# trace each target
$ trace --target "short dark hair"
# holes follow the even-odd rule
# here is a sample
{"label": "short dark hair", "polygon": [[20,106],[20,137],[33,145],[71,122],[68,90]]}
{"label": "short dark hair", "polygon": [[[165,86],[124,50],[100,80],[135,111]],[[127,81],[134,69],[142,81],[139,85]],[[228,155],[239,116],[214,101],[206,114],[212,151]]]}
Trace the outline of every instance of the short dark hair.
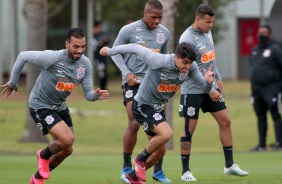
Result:
{"label": "short dark hair", "polygon": [[71,41],[70,40],[72,36],[76,38],[81,39],[85,37],[85,35],[83,31],[83,29],[79,28],[73,28],[69,30],[67,34],[67,41]]}
{"label": "short dark hair", "polygon": [[95,20],[94,23],[94,27],[98,26],[102,24],[102,22],[98,20]]}
{"label": "short dark hair", "polygon": [[176,55],[182,59],[187,58],[189,58],[192,62],[196,60],[196,54],[195,50],[191,44],[186,42],[181,42],[181,43],[177,45],[175,52]]}
{"label": "short dark hair", "polygon": [[272,30],[270,26],[268,25],[261,25],[260,28],[264,28],[268,29],[268,32],[271,33],[272,33]]}
{"label": "short dark hair", "polygon": [[212,16],[212,18],[215,14],[214,9],[210,6],[206,4],[200,4],[197,9],[196,12],[196,16],[198,16],[202,18],[203,17],[206,15]]}
{"label": "short dark hair", "polygon": [[154,9],[161,10],[163,10],[163,6],[161,2],[158,0],[150,0],[146,3],[145,10],[148,6]]}

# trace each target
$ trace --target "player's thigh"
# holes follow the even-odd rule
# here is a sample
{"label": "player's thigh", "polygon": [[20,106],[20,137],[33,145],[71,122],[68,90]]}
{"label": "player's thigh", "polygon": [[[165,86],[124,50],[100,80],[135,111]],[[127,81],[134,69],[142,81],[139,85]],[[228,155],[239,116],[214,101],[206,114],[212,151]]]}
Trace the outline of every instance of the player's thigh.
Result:
{"label": "player's thigh", "polygon": [[51,134],[54,139],[58,139],[62,141],[68,141],[72,142],[74,138],[74,135],[72,130],[62,119],[61,121],[57,123],[49,130],[49,134]]}

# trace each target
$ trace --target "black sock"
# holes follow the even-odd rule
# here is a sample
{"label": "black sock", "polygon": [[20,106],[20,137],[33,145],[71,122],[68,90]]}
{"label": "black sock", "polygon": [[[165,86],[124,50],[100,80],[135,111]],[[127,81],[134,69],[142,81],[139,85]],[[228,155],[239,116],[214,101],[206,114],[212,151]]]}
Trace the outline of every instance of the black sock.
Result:
{"label": "black sock", "polygon": [[154,166],[154,173],[156,173],[161,170],[162,170],[163,157],[157,161]]}
{"label": "black sock", "polygon": [[132,168],[130,167],[132,167],[131,161],[132,153],[123,153],[123,159],[124,161],[123,168],[128,167]]}
{"label": "black sock", "polygon": [[34,177],[37,179],[42,179],[42,178],[38,171],[34,174]]}
{"label": "black sock", "polygon": [[[34,177],[37,179],[42,179],[42,178],[38,171],[34,174]],[[54,167],[49,166],[50,172],[54,169],[56,168]]]}
{"label": "black sock", "polygon": [[148,153],[146,149],[147,148],[145,148],[142,153],[138,156],[138,160],[141,161],[146,162],[146,161],[151,154]]}
{"label": "black sock", "polygon": [[191,154],[181,154],[182,168],[182,174],[183,174],[188,171],[190,171],[189,165],[190,155]]}
{"label": "black sock", "polygon": [[54,169],[56,168],[49,165],[49,168],[50,172]]}
{"label": "black sock", "polygon": [[231,146],[226,146],[228,147],[223,147],[224,154],[225,158],[225,167],[228,168],[232,166],[234,162],[233,159],[233,147]]}
{"label": "black sock", "polygon": [[49,144],[46,148],[41,151],[40,156],[42,159],[48,159],[54,154],[50,151],[49,146]]}
{"label": "black sock", "polygon": [[137,177],[134,169],[130,174],[129,172],[130,177],[136,179]]}

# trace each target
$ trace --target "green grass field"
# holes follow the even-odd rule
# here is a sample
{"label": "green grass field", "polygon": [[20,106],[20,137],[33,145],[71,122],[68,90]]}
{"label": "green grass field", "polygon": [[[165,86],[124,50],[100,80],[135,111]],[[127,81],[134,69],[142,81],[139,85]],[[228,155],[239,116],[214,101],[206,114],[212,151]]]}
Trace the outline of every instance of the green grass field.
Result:
{"label": "green grass field", "polygon": [[[208,114],[201,114],[197,129],[193,137],[193,143],[191,159],[191,168],[194,175],[198,180],[197,183],[282,183],[282,152],[277,152],[251,153],[247,151],[257,144],[258,135],[257,134],[256,119],[251,105],[249,101],[250,89],[248,81],[224,81],[224,95],[232,121],[234,152],[234,159],[242,168],[250,172],[250,176],[242,178],[223,175],[224,159],[220,142],[218,136],[218,126],[212,117]],[[122,136],[127,123],[127,118],[122,102],[120,83],[111,83],[108,88],[112,95],[110,100],[91,103],[84,100],[81,94],[80,85],[69,98],[68,102],[69,108],[78,109],[82,112],[83,118],[74,112],[72,115],[74,124],[75,133],[74,154],[56,169],[52,171],[51,178],[44,183],[51,184],[83,184],[120,183],[120,174],[122,163]],[[24,128],[27,98],[24,94],[23,86],[19,91],[19,96],[13,95],[8,98],[1,95],[0,99],[0,184],[20,184],[28,183],[29,178],[36,170],[36,155],[37,150],[46,147],[46,144],[38,143],[24,143],[19,141],[22,136]],[[181,167],[179,152],[179,138],[183,124],[183,120],[178,115],[179,93],[174,97],[173,104],[173,124],[174,136],[172,141],[174,149],[168,151],[165,157],[163,167],[166,174],[174,183],[180,183]],[[134,151],[134,155],[142,151],[147,143],[145,133],[141,130],[138,135],[138,142]],[[269,116],[269,126],[267,143],[269,144],[274,142],[273,122]],[[157,183],[151,179],[151,168],[148,172],[148,181],[145,183]]]}

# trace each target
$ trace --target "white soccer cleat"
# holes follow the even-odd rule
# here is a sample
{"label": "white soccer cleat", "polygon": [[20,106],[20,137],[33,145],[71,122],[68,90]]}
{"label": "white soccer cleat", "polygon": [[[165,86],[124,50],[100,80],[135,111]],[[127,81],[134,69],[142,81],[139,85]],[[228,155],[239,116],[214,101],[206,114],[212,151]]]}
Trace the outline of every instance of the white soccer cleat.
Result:
{"label": "white soccer cleat", "polygon": [[240,169],[239,165],[235,164],[232,165],[232,166],[228,168],[224,167],[224,174],[228,175],[239,176],[243,177],[244,176],[248,176],[249,173]]}
{"label": "white soccer cleat", "polygon": [[186,171],[181,177],[181,181],[187,181],[185,182],[194,181],[198,181],[196,179],[190,171]]}

